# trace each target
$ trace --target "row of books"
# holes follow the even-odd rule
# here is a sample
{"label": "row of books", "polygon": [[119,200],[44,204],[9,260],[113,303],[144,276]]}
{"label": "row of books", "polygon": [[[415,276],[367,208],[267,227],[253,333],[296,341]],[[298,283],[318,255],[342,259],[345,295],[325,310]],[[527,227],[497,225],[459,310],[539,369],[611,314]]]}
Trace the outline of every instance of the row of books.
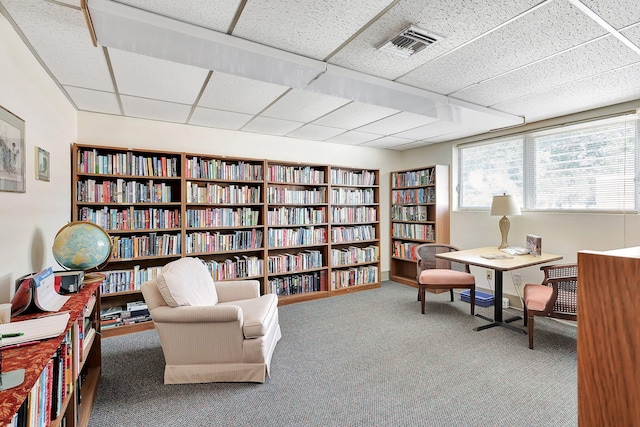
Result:
{"label": "row of books", "polygon": [[195,209],[187,209],[186,216],[186,226],[192,228],[228,227],[251,226],[258,226],[260,217],[260,211],[247,207],[243,208],[217,208]]}
{"label": "row of books", "polygon": [[374,240],[376,237],[375,227],[370,225],[357,225],[359,226],[347,227],[331,227],[331,243],[337,243],[350,242],[366,240]]}
{"label": "row of books", "polygon": [[431,203],[435,202],[435,189],[432,187],[426,187],[428,188],[423,188],[400,190],[392,190],[392,203],[397,204],[414,204]]}
{"label": "row of books", "polygon": [[77,182],[77,201],[82,202],[115,203],[168,203],[172,201],[172,185],[163,182],[159,183],[152,180],[146,181],[126,180],[119,178],[116,180],[107,180],[100,183],[93,179],[88,179]]}
{"label": "row of books", "polygon": [[155,267],[141,268],[138,264],[131,269],[119,270],[113,270],[104,272],[106,278],[101,284],[101,294],[107,294],[138,290],[140,289],[141,284],[159,275],[162,267]]}
{"label": "row of books", "polygon": [[123,209],[105,207],[98,209],[87,207],[78,208],[78,219],[81,221],[88,221],[98,225],[107,230],[138,230],[171,229],[180,228],[181,224],[181,214],[179,209],[170,209],[156,208],[138,209],[131,207]]}
{"label": "row of books", "polygon": [[286,229],[274,228],[268,229],[267,239],[269,248],[274,248],[294,246],[305,245],[315,245],[327,243],[327,232],[326,228],[320,227],[300,227],[298,228],[284,228]]}
{"label": "row of books", "polygon": [[252,229],[250,230],[238,230],[230,233],[226,232],[195,232],[186,234],[185,243],[185,249],[187,254],[194,253],[200,253],[258,249],[262,248],[263,232],[259,229]]}
{"label": "row of books", "polygon": [[425,170],[401,172],[393,172],[391,179],[393,187],[397,188],[400,187],[405,187],[429,185],[434,184],[435,180],[435,168],[429,168]]}
{"label": "row of books", "polygon": [[116,260],[133,259],[142,257],[157,256],[179,255],[181,252],[181,233],[156,235],[155,231],[147,235],[126,237],[118,236],[112,236],[113,247],[112,256],[112,261]]}
{"label": "row of books", "polygon": [[272,182],[288,183],[321,184],[326,183],[324,170],[316,169],[309,166],[268,165],[268,180]]}
{"label": "row of books", "polygon": [[271,278],[268,282],[267,287],[267,292],[276,294],[281,296],[315,292],[328,290],[327,285],[326,270],[322,270],[318,272]]}
{"label": "row of books", "polygon": [[338,289],[353,286],[375,283],[379,282],[378,275],[378,267],[374,265],[368,266],[355,267],[343,270],[331,270],[331,283],[332,289]]}
{"label": "row of books", "polygon": [[191,203],[212,204],[216,203],[235,204],[254,204],[261,203],[261,186],[236,185],[234,184],[229,185],[225,185],[209,183],[203,186],[196,182],[191,182],[187,181],[186,203]]}
{"label": "row of books", "polygon": [[375,198],[375,191],[371,188],[363,189],[333,188],[331,191],[330,197],[331,203],[338,204],[372,204],[376,203]]}
{"label": "row of books", "polygon": [[243,161],[230,161],[218,159],[205,159],[197,157],[186,158],[185,171],[185,177],[190,178],[215,179],[222,180],[249,181],[263,181],[263,167],[261,163],[250,163]]}
{"label": "row of books", "polygon": [[126,303],[126,306],[113,306],[101,310],[100,317],[101,330],[105,330],[120,326],[150,321],[151,319],[150,313],[146,304],[144,301],[134,301]]}
{"label": "row of books", "polygon": [[269,274],[274,274],[307,270],[315,268],[319,268],[323,266],[323,256],[321,252],[317,250],[309,250],[296,253],[287,253],[272,255],[269,256],[267,262]]}
{"label": "row of books", "polygon": [[405,238],[409,239],[433,241],[435,240],[435,233],[434,228],[432,224],[403,224],[393,223],[392,226],[392,236],[395,238]]}
{"label": "row of books", "polygon": [[423,222],[428,220],[428,213],[427,206],[404,206],[392,205],[391,210],[391,221],[419,221]]}
{"label": "row of books", "polygon": [[375,222],[377,221],[377,208],[362,206],[360,207],[333,207],[331,210],[331,221],[338,224],[343,223]]}
{"label": "row of books", "polygon": [[331,249],[331,265],[334,267],[357,264],[360,263],[375,262],[379,260],[379,246],[370,246],[362,248],[354,246],[342,249]]}
{"label": "row of books", "polygon": [[300,225],[321,224],[326,223],[326,209],[323,207],[316,208],[298,207],[278,207],[267,211],[267,223],[270,225]]}
{"label": "row of books", "polygon": [[365,170],[359,171],[336,169],[331,169],[330,174],[332,183],[338,185],[354,185],[371,186],[375,185],[375,180],[376,176],[374,172]]}
{"label": "row of books", "polygon": [[392,246],[392,255],[393,257],[416,261],[417,260],[416,253],[416,249],[419,244],[420,243],[410,242],[393,241]]}
{"label": "row of books", "polygon": [[178,171],[178,158],[176,157],[137,155],[131,152],[107,154],[99,154],[96,149],[89,150],[83,149],[79,149],[77,155],[77,173],[89,173],[115,175],[175,177],[179,176]]}
{"label": "row of books", "polygon": [[258,276],[262,276],[264,273],[264,261],[255,256],[237,256],[220,261],[212,260],[204,262],[212,276],[213,280],[226,280],[239,279]]}
{"label": "row of books", "polygon": [[326,189],[322,188],[317,189],[295,190],[282,187],[267,187],[267,199],[270,204],[284,203],[293,204],[321,204],[326,203]]}

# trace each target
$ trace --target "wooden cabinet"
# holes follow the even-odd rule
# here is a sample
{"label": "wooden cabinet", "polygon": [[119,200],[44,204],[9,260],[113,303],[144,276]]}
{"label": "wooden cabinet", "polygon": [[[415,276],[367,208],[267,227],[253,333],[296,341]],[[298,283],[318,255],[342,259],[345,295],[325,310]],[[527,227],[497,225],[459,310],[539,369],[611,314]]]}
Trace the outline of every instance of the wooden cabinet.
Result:
{"label": "wooden cabinet", "polygon": [[638,281],[640,274],[640,247],[601,252],[582,251],[578,253],[578,325],[577,329],[578,355],[578,423],[581,427],[600,426],[640,426],[640,407],[636,404],[640,390],[640,372],[638,365],[640,354],[640,315],[638,311],[640,300]]}
{"label": "wooden cabinet", "polygon": [[449,243],[450,236],[449,191],[449,167],[444,165],[435,165],[422,168],[391,172],[391,179],[391,254],[390,273],[390,279],[397,282],[417,287],[416,278],[416,266],[415,247],[422,243]]}
{"label": "wooden cabinet", "polygon": [[[41,341],[37,344],[19,348],[3,350],[3,370],[6,372],[18,369],[25,369],[24,381],[20,385],[0,392],[0,424],[5,425],[46,425],[37,420],[51,419],[51,426],[56,427],[63,426],[72,427],[89,425],[89,420],[101,374],[101,340],[99,316],[100,308],[100,281],[88,283],[65,303],[60,311],[69,311],[70,315],[65,332],[59,336]],[[35,313],[11,319],[14,322],[34,317]],[[22,424],[26,419],[32,419],[32,424]]]}

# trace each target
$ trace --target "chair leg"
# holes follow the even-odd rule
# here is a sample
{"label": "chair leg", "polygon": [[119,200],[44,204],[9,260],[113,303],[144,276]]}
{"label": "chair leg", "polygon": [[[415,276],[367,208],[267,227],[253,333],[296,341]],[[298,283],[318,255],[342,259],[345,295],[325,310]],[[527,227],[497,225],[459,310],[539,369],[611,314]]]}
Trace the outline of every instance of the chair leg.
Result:
{"label": "chair leg", "polygon": [[475,289],[470,289],[470,298],[471,314],[472,316],[475,315]]}
{"label": "chair leg", "polygon": [[426,297],[425,292],[425,288],[423,287],[422,286],[419,290],[419,296],[421,303],[421,313],[424,314],[425,314],[425,301]]}
{"label": "chair leg", "polygon": [[527,326],[528,324],[528,311],[526,305],[525,303],[523,308],[524,310],[523,320],[524,326]]}
{"label": "chair leg", "polygon": [[[528,326],[529,344],[529,348],[533,350],[533,346],[534,326],[534,316],[532,315],[528,317]],[[524,318],[527,319],[527,317]]]}
{"label": "chair leg", "polygon": [[418,293],[417,300],[420,301],[421,301],[420,286],[418,289]]}
{"label": "chair leg", "polygon": [[450,291],[450,301],[453,302],[454,302],[454,293],[452,288],[448,291]]}

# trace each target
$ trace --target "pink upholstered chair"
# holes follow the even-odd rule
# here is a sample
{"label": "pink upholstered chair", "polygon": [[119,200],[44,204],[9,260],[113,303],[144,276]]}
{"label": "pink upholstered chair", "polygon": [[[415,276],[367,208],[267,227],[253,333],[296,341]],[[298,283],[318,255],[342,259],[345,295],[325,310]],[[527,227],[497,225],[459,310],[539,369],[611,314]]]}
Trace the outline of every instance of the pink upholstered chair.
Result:
{"label": "pink upholstered chair", "polygon": [[420,245],[416,247],[417,265],[417,269],[418,299],[421,303],[422,314],[425,314],[425,302],[426,290],[439,290],[448,289],[450,293],[451,301],[454,301],[453,289],[470,289],[470,297],[471,315],[475,313],[475,277],[470,273],[468,265],[437,258],[434,256],[438,253],[443,253],[457,251],[457,247],[444,244],[433,244],[429,243]]}
{"label": "pink upholstered chair", "polygon": [[540,267],[545,276],[542,284],[527,284],[524,288],[524,325],[528,326],[529,348],[533,350],[534,330],[534,316],[542,316],[577,321],[577,264],[563,264]]}

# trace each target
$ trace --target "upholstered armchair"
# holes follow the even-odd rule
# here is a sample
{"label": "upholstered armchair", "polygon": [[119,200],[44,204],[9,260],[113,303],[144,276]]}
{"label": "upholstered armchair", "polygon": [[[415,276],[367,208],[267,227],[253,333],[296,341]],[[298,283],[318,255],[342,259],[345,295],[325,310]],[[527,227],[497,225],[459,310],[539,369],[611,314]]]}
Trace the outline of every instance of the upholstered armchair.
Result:
{"label": "upholstered armchair", "polygon": [[277,297],[274,293],[260,296],[259,282],[254,280],[243,280],[214,283],[205,265],[198,258],[182,258],[166,265],[157,277],[143,284],[141,288],[160,340],[165,359],[164,384],[220,382],[264,382],[269,373],[272,355],[281,334],[278,318]]}

